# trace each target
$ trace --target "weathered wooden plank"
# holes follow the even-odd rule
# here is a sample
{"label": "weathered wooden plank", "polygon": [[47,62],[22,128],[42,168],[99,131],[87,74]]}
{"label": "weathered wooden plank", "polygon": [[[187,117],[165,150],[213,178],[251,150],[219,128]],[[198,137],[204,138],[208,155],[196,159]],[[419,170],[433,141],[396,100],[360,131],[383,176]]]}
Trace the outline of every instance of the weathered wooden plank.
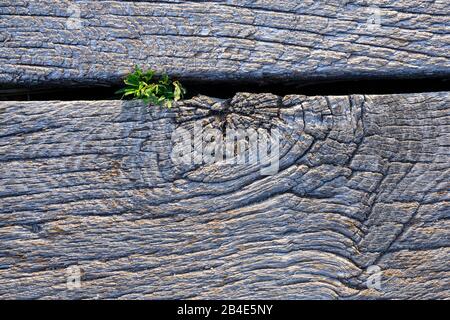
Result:
{"label": "weathered wooden plank", "polygon": [[[450,208],[449,202],[450,154],[450,96],[448,92],[422,94],[315,97],[239,93],[231,100],[218,100],[202,96],[186,101],[169,111],[133,102],[116,101],[32,102],[0,102],[0,298],[328,298],[336,299],[397,298],[449,298]],[[192,129],[194,120],[200,120],[206,127],[222,129],[227,126],[280,129],[280,167],[276,175],[262,176],[258,165],[206,164],[174,164],[169,155],[173,147],[171,137],[175,129]],[[76,265],[82,268],[81,288],[67,290],[67,268]],[[367,284],[371,269],[380,267],[381,291]]]}
{"label": "weathered wooden plank", "polygon": [[167,72],[187,80],[245,80],[254,81],[376,77],[418,77],[450,75],[449,51],[450,45],[449,27],[450,3],[444,0],[387,1],[383,0],[367,1],[363,0],[283,1],[262,0],[250,1],[49,1],[3,0],[0,6],[0,84],[41,84],[48,82],[116,82],[136,64]]}

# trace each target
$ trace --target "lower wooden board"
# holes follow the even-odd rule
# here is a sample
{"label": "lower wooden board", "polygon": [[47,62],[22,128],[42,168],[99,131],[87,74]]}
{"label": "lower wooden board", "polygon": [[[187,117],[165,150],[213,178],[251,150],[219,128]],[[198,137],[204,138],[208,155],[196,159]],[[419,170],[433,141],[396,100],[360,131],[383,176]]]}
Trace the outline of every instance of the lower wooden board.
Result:
{"label": "lower wooden board", "polygon": [[[116,299],[193,298],[348,299],[416,299],[449,298],[450,208],[449,200],[450,156],[450,96],[448,92],[418,94],[314,97],[238,93],[232,99],[222,100],[201,96],[179,103],[170,110],[131,101],[80,101],[0,102],[0,299],[6,299]],[[279,130],[279,169],[271,175],[262,175],[261,164],[175,163],[170,155],[173,150],[173,133],[182,128],[189,132],[200,122],[203,129],[237,127]],[[203,145],[193,143],[195,151]]]}

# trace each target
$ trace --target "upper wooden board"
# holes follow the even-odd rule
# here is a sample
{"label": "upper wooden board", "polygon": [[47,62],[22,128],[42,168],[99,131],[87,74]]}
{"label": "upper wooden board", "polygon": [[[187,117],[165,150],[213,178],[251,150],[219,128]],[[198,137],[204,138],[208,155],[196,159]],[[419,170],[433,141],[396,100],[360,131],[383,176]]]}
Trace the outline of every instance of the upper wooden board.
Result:
{"label": "upper wooden board", "polygon": [[345,0],[303,1],[242,0],[236,1],[38,1],[2,0],[0,4],[0,84],[32,84],[67,81],[88,83],[115,82],[137,64],[186,79],[203,80],[290,80],[336,78],[441,76],[450,74],[449,1],[401,0],[349,1]]}

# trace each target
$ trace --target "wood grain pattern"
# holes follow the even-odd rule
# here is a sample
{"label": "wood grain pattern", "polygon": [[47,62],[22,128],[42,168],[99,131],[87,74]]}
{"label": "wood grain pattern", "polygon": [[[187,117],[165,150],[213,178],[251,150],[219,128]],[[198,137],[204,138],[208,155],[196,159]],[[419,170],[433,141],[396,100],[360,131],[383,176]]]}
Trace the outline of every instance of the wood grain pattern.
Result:
{"label": "wood grain pattern", "polygon": [[[184,80],[237,80],[258,81],[335,79],[372,77],[419,77],[450,75],[449,51],[450,45],[449,27],[450,3],[445,0],[388,1],[384,0],[367,1],[363,0],[283,1],[262,0],[254,1],[135,1],[3,0],[0,4],[0,84],[83,83],[115,83],[136,64],[167,72]],[[379,9],[380,27],[374,26],[378,13]]]}
{"label": "wood grain pattern", "polygon": [[[183,298],[364,299],[395,298],[410,299],[449,298],[450,208],[449,202],[450,154],[450,96],[448,92],[422,94],[314,97],[240,93],[226,101],[201,96],[182,102],[169,111],[133,102],[116,101],[30,102],[0,102],[0,298],[54,299],[119,298]],[[278,128],[283,133],[280,142],[280,171],[272,176],[261,176],[258,166],[214,164],[206,165],[174,165],[170,158],[172,132],[179,127],[190,129],[194,120],[201,120],[207,127],[222,128],[224,124],[257,128]],[[67,268],[78,264],[83,270],[81,289],[67,290]],[[368,267],[374,265],[381,267],[381,291],[367,287]]]}

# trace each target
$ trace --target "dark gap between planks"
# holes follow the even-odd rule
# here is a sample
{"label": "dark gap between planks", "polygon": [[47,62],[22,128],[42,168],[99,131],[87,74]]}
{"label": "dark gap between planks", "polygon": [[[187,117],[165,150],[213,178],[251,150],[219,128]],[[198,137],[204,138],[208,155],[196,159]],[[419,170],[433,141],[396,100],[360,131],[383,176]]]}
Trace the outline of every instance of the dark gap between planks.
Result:
{"label": "dark gap between planks", "polygon": [[[262,84],[249,82],[233,81],[181,81],[188,91],[187,99],[199,94],[226,99],[234,96],[235,92],[271,93],[282,96],[290,94],[298,94],[310,96],[346,95],[353,94],[393,94],[446,91],[450,91],[450,76],[443,78],[401,79],[370,79],[333,81],[299,82]],[[115,95],[114,92],[122,87],[121,85],[92,85],[72,84],[70,85],[22,86],[15,87],[0,85],[0,101],[32,101],[61,100],[65,101],[76,100],[103,100],[120,99],[120,95]]]}

